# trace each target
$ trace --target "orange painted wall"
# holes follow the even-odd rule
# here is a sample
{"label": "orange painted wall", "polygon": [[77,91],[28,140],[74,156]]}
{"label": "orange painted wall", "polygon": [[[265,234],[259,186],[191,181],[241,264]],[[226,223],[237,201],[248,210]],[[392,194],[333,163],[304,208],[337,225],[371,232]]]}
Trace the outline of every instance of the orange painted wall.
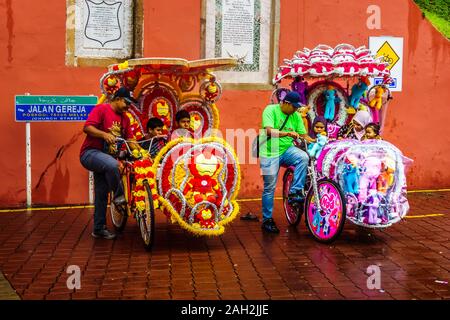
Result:
{"label": "orange painted wall", "polygon": [[[408,175],[409,189],[438,188],[450,187],[450,136],[445,128],[450,122],[450,112],[446,104],[450,99],[450,60],[449,43],[421,15],[420,11],[411,0],[388,1],[328,0],[281,0],[279,58],[290,58],[296,50],[324,43],[333,46],[345,41],[356,46],[368,44],[368,36],[388,35],[404,37],[403,91],[395,94],[389,108],[385,136],[415,161]],[[99,94],[98,79],[106,69],[65,67],[65,1],[53,0],[42,2],[30,0],[0,0],[0,62],[2,66],[0,82],[2,149],[0,157],[0,207],[22,206],[25,202],[25,124],[14,122],[14,95],[28,92],[32,94],[69,95]],[[84,203],[88,202],[87,172],[79,165],[78,154],[83,136],[81,132],[82,123],[32,123],[32,162],[33,204],[61,204]],[[175,0],[168,2],[152,0],[144,0],[144,56],[167,56],[194,59],[200,58],[200,0]],[[221,110],[221,129],[258,127],[260,120],[260,113],[270,98],[270,91],[253,91],[227,90],[218,103]],[[243,181],[240,197],[260,197],[261,183],[258,165],[242,164]],[[367,7],[373,3],[382,8],[382,30],[370,30],[366,29]]]}

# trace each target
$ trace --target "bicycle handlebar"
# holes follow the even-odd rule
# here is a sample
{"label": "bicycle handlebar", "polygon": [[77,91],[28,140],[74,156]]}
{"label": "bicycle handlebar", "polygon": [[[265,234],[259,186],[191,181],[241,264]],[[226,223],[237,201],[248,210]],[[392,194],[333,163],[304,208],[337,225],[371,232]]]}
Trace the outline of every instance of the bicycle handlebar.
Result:
{"label": "bicycle handlebar", "polygon": [[167,139],[167,136],[165,135],[159,135],[149,139],[137,141],[133,140],[127,140],[120,137],[116,137],[116,141],[119,141],[124,142],[126,147],[129,154],[133,154],[131,149],[129,145],[129,143],[135,143],[140,145],[141,144],[146,142],[151,141],[149,148],[147,151],[150,151],[152,144],[154,139],[159,139],[164,138],[162,139]]}

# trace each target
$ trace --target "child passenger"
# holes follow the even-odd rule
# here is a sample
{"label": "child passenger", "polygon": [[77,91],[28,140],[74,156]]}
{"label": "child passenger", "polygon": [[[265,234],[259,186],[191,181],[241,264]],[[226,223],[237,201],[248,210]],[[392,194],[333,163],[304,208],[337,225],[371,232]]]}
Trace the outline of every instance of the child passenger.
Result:
{"label": "child passenger", "polygon": [[380,135],[380,127],[378,124],[374,123],[370,123],[366,125],[365,130],[365,134],[362,140],[373,139],[378,140],[382,140],[382,138]]}
{"label": "child passenger", "polygon": [[176,114],[175,118],[177,126],[177,128],[173,131],[171,135],[170,140],[173,140],[180,137],[192,138],[193,134],[190,128],[191,120],[189,112],[185,110],[181,110],[176,113]]}
{"label": "child passenger", "polygon": [[365,133],[365,127],[373,120],[369,112],[364,110],[359,110],[354,116],[351,122],[347,125],[341,127],[338,133],[338,139],[356,139],[361,141]]}
{"label": "child passenger", "polygon": [[148,120],[147,125],[147,133],[144,138],[144,140],[149,140],[142,143],[141,147],[149,151],[150,155],[153,159],[156,155],[162,148],[165,144],[167,136],[162,135],[164,124],[161,119],[154,117]]}
{"label": "child passenger", "polygon": [[324,117],[320,116],[317,116],[314,120],[312,126],[310,130],[309,135],[311,138],[316,139],[318,134],[327,135],[327,121]]}

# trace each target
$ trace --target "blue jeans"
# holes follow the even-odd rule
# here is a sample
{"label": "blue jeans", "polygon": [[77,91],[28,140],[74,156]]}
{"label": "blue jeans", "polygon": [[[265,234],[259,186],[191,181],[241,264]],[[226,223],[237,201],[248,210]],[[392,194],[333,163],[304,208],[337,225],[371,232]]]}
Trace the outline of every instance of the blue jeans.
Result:
{"label": "blue jeans", "polygon": [[303,189],[305,184],[309,157],[306,152],[294,146],[292,146],[279,157],[269,158],[260,157],[260,165],[262,172],[264,184],[264,188],[262,196],[262,207],[263,221],[272,218],[273,208],[274,194],[280,166],[296,166],[293,175],[293,181],[290,189],[290,193],[296,193]]}
{"label": "blue jeans", "polygon": [[95,206],[94,213],[94,231],[100,231],[106,227],[106,213],[108,201],[108,192],[113,191],[115,197],[121,196],[124,193],[120,175],[118,161],[111,156],[99,150],[93,149],[87,149],[80,158],[81,163],[87,170],[93,171],[94,175]]}

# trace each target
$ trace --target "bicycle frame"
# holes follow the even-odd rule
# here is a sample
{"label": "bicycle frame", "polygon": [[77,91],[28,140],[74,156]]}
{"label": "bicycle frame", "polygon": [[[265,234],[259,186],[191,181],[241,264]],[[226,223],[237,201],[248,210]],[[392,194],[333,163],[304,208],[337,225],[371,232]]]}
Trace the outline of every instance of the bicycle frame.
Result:
{"label": "bicycle frame", "polygon": [[311,175],[311,182],[314,194],[314,201],[317,209],[318,207],[321,211],[321,208],[317,182],[318,178],[315,166],[316,166],[316,160],[315,158],[311,158],[310,164],[308,167],[309,174]]}

